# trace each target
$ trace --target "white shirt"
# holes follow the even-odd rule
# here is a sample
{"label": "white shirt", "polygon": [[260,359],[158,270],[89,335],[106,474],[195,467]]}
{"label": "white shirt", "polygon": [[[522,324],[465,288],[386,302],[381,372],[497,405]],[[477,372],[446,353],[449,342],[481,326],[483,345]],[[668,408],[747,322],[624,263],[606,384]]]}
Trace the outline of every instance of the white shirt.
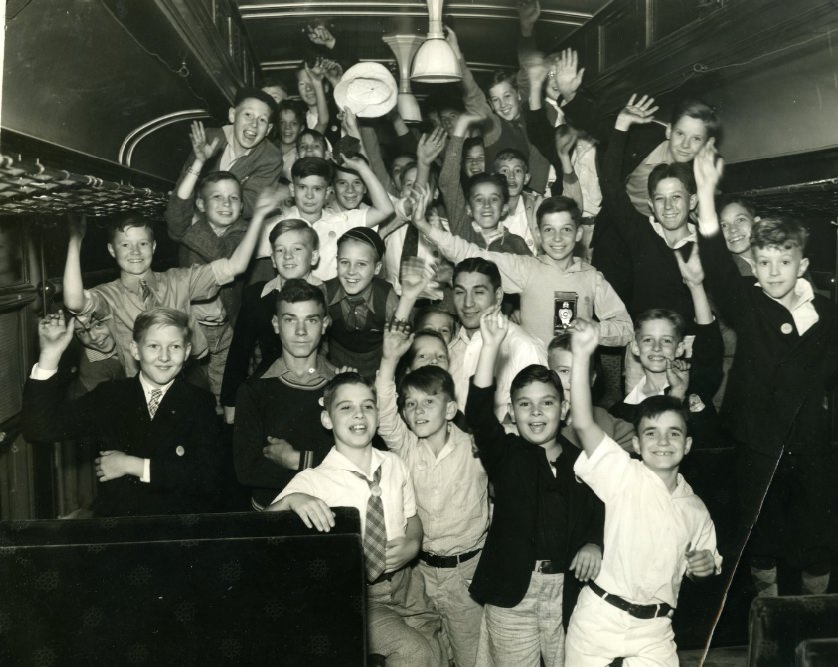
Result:
{"label": "white shirt", "polygon": [[367,221],[368,209],[358,209],[336,212],[324,212],[322,217],[312,225],[319,238],[319,262],[311,273],[324,282],[337,276],[337,263],[336,259],[338,239],[346,232],[355,227],[367,227]]}
{"label": "white shirt", "polygon": [[233,125],[227,125],[222,128],[225,135],[227,142],[226,146],[219,160],[218,171],[229,171],[233,164],[239,159],[249,154],[253,149],[245,149],[240,156],[234,155],[232,146],[235,140],[233,135],[234,129]]}
{"label": "white shirt", "polygon": [[[801,336],[819,320],[819,316],[812,302],[814,299],[814,293],[811,285],[808,280],[802,278],[798,278],[793,289],[794,301],[792,307],[788,309],[791,314],[799,335]],[[779,303],[781,303],[778,299],[773,299]]]}
{"label": "white shirt", "polygon": [[[532,364],[547,366],[547,356],[545,344],[529,334],[514,322],[509,322],[509,330],[499,349],[494,372],[496,385],[495,404],[495,413],[498,421],[503,422],[507,414],[510,400],[510,387],[515,376],[524,368]],[[469,381],[476,371],[480,351],[482,347],[482,337],[479,330],[475,331],[470,340],[464,328],[460,328],[449,346],[449,371],[454,381],[458,405],[464,412],[468,393]]]}
{"label": "white shirt", "polygon": [[526,243],[528,248],[533,255],[537,255],[537,242],[532,233],[528,219],[523,194],[518,199],[517,205],[514,212],[510,212],[505,219],[502,220],[502,223],[510,233],[515,234],[523,238]]}
{"label": "white shirt", "polygon": [[706,506],[694,493],[682,476],[678,474],[676,487],[671,493],[660,477],[640,461],[633,459],[608,436],[604,436],[602,441],[591,457],[582,452],[574,467],[577,476],[590,486],[605,504],[604,542],[605,546],[600,574],[595,582],[608,592],[638,604],[666,603],[676,608],[681,581],[686,571],[686,551],[708,550],[713,553],[716,573],[720,573],[722,559],[717,550],[715,528]]}
{"label": "white shirt", "polygon": [[333,447],[319,466],[298,472],[273,502],[276,502],[293,493],[303,493],[319,498],[331,507],[344,506],[357,508],[360,512],[362,536],[365,531],[365,519],[370,490],[368,482],[358,477],[356,472],[371,480],[375,471],[381,466],[380,486],[385,518],[386,536],[388,541],[405,536],[407,520],[416,515],[416,506],[413,486],[410,474],[404,462],[395,454],[372,449],[372,465],[370,471],[363,471]]}

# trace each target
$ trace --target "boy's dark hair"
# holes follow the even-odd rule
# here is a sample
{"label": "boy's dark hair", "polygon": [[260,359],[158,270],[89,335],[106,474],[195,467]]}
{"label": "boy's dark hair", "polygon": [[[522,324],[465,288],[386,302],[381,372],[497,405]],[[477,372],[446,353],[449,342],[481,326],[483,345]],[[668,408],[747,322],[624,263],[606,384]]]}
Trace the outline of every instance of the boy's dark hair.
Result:
{"label": "boy's dark hair", "polygon": [[537,226],[540,230],[543,217],[549,214],[567,212],[577,227],[581,224],[582,214],[577,203],[571,198],[564,196],[552,196],[544,199],[537,209],[536,215]]}
{"label": "boy's dark hair", "polygon": [[454,111],[461,113],[465,111],[463,101],[461,97],[453,94],[443,94],[437,93],[427,97],[426,105],[429,110],[441,113],[446,110]]}
{"label": "boy's dark hair", "polygon": [[320,143],[325,154],[327,150],[327,142],[325,136],[320,132],[311,128],[305,127],[305,123],[303,123],[304,127],[297,136],[297,148],[299,148],[299,143],[304,136],[310,136]]}
{"label": "boy's dark hair", "polygon": [[419,329],[415,331],[413,342],[408,350],[404,355],[400,361],[400,365],[407,369],[412,365],[416,355],[415,342],[421,337],[425,337],[437,339],[447,351],[447,344],[441,334],[435,330],[431,329]]}
{"label": "boy's dark hair", "polygon": [[465,156],[470,149],[476,146],[480,146],[480,147],[485,149],[485,147],[482,136],[476,136],[474,137],[468,137],[464,139],[462,150],[462,155]]}
{"label": "boy's dark hair", "polygon": [[312,227],[304,221],[299,219],[288,218],[281,221],[275,225],[269,234],[269,242],[272,249],[275,241],[283,234],[293,231],[305,231],[309,238],[313,250],[319,250],[319,237]]}
{"label": "boy's dark hair", "polygon": [[445,308],[439,305],[432,304],[419,309],[414,318],[414,326],[417,331],[429,331],[424,325],[425,320],[432,315],[439,314],[445,315],[451,318],[452,328],[452,332],[453,334],[453,329],[456,325],[456,314]]}
{"label": "boy's dark hair", "polygon": [[323,406],[326,411],[330,412],[334,399],[335,394],[340,387],[347,385],[358,384],[369,388],[375,399],[376,391],[373,383],[368,380],[358,373],[353,371],[340,373],[334,376],[323,388]]}
{"label": "boy's dark hair", "polygon": [[454,382],[449,372],[435,365],[427,365],[406,374],[401,380],[398,386],[398,395],[397,402],[399,410],[404,409],[406,390],[413,389],[432,395],[443,393],[449,401],[456,401]]}
{"label": "boy's dark hair", "polygon": [[314,301],[319,305],[322,312],[325,315],[327,311],[326,301],[323,291],[318,287],[313,285],[302,279],[296,278],[285,281],[282,288],[276,295],[276,304],[275,309],[278,316],[280,312],[281,303],[285,302],[290,304],[308,301]]}
{"label": "boy's dark hair", "polygon": [[674,327],[679,341],[682,341],[685,335],[686,325],[684,318],[678,313],[670,309],[660,308],[653,308],[640,313],[635,319],[635,334],[639,333],[643,324],[648,321],[661,319],[669,321]]}
{"label": "boy's dark hair", "polygon": [[301,128],[306,127],[306,119],[305,112],[299,101],[285,99],[277,107],[277,119],[280,120],[281,114],[286,111],[292,112],[295,116]]}
{"label": "boy's dark hair", "polygon": [[311,176],[318,176],[326,180],[327,184],[331,184],[333,177],[332,165],[327,159],[310,156],[297,159],[293,164],[291,170],[292,181],[305,178]]}
{"label": "boy's dark hair", "polygon": [[502,286],[502,280],[497,265],[489,260],[484,259],[480,257],[472,257],[464,260],[455,265],[452,280],[454,284],[458,275],[462,273],[479,273],[488,277],[495,291]]}
{"label": "boy's dark hair", "polygon": [[510,399],[514,401],[515,394],[525,387],[535,382],[541,382],[552,385],[556,388],[560,401],[564,401],[564,390],[560,379],[557,374],[546,367],[538,364],[531,364],[517,373],[510,386]]}
{"label": "boy's dark hair", "polygon": [[276,76],[267,76],[263,78],[261,86],[262,89],[270,87],[275,87],[280,88],[287,97],[289,94],[289,90],[287,85],[280,77]]}
{"label": "boy's dark hair", "polygon": [[[495,157],[493,161],[493,171],[498,171],[500,162],[516,159],[522,162],[526,170],[529,171],[529,165],[527,156],[523,154],[520,150],[513,148],[507,148],[500,151]],[[466,153],[464,149],[462,153]]]}
{"label": "boy's dark hair", "polygon": [[785,249],[798,247],[804,255],[809,236],[809,231],[806,226],[796,220],[786,217],[768,217],[755,222],[751,229],[751,247],[760,249],[770,247]]}
{"label": "boy's dark hair", "polygon": [[492,73],[492,77],[486,89],[487,94],[492,87],[505,82],[508,82],[515,91],[519,90],[517,78],[517,72],[506,70],[496,70]]}
{"label": "boy's dark hair", "polygon": [[721,125],[719,117],[715,109],[703,101],[696,99],[686,99],[679,102],[673,109],[671,120],[672,127],[676,124],[681,117],[687,116],[701,121],[705,126],[708,139],[718,136]]}
{"label": "boy's dark hair", "polygon": [[338,254],[343,244],[350,240],[368,245],[373,249],[376,254],[376,261],[381,261],[386,251],[386,247],[384,242],[375,230],[367,227],[354,227],[343,234],[337,241]]}
{"label": "boy's dark hair", "polygon": [[108,243],[113,244],[117,233],[126,231],[131,228],[148,228],[151,241],[154,241],[155,235],[154,229],[151,221],[142,214],[130,212],[118,218],[108,226]]}
{"label": "boy's dark hair", "polygon": [[144,334],[153,326],[173,326],[181,329],[184,335],[184,340],[188,343],[191,339],[191,330],[188,317],[184,312],[169,308],[162,307],[158,307],[140,313],[135,320],[132,333],[132,338],[136,343],[140,343]]}
{"label": "boy's dark hair", "polygon": [[688,193],[692,195],[696,194],[696,186],[693,173],[692,162],[684,163],[659,164],[653,168],[648,177],[648,194],[650,199],[654,198],[655,190],[659,182],[667,178],[675,178],[682,182]]}
{"label": "boy's dark hair", "polygon": [[[360,176],[359,172],[345,164],[335,161],[333,164],[334,179],[337,179],[337,172],[343,172],[355,175]],[[352,157],[361,160],[369,166],[369,162],[366,157],[360,154],[357,154]]]}
{"label": "boy's dark hair", "polygon": [[241,182],[236,175],[228,171],[214,171],[206,174],[200,181],[197,188],[199,194],[203,199],[205,186],[227,180],[235,181],[241,193]]}
{"label": "boy's dark hair", "polygon": [[686,430],[688,423],[688,414],[681,400],[673,396],[667,395],[657,395],[646,398],[638,405],[636,410],[634,424],[635,431],[639,436],[640,432],[640,424],[643,419],[654,419],[667,412],[673,412],[679,415],[683,419]]}
{"label": "boy's dark hair", "polygon": [[491,173],[479,173],[473,175],[466,181],[465,188],[466,198],[470,200],[474,189],[479,185],[486,183],[494,184],[501,192],[503,203],[508,204],[510,198],[508,184],[505,177],[499,174]]}
{"label": "boy's dark hair", "polygon": [[568,332],[561,332],[552,338],[547,347],[548,354],[554,350],[571,351],[571,341],[572,335]]}
{"label": "boy's dark hair", "polygon": [[753,219],[757,214],[755,205],[753,201],[740,195],[730,194],[720,196],[717,200],[716,209],[720,215],[724,208],[732,204],[737,204],[746,210]]}
{"label": "boy's dark hair", "polygon": [[255,99],[264,103],[269,107],[271,114],[275,114],[277,110],[277,104],[273,97],[264,91],[258,88],[249,87],[245,87],[238,90],[235,97],[233,106],[236,108],[241,104],[248,99]]}

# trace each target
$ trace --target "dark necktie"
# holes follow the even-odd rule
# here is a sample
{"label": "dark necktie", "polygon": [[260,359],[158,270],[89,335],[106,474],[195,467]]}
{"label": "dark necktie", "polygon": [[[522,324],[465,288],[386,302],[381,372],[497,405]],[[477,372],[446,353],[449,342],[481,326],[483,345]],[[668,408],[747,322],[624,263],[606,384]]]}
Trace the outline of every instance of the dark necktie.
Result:
{"label": "dark necktie", "polygon": [[141,295],[144,302],[151,296],[151,290],[146,280],[140,280],[139,283],[140,285]]}
{"label": "dark necktie", "polygon": [[370,494],[367,505],[365,523],[364,550],[366,565],[367,580],[372,583],[383,574],[386,566],[386,529],[380,483],[381,477],[381,466],[375,472],[372,480],[357,472],[353,473],[368,483],[370,490]]}

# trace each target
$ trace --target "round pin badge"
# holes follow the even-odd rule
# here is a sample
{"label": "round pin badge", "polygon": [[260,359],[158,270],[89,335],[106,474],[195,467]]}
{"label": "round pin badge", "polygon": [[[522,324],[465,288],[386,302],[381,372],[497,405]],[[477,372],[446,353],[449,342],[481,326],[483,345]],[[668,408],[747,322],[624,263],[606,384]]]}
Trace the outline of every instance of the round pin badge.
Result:
{"label": "round pin badge", "polygon": [[787,322],[781,325],[780,329],[783,334],[791,334],[793,331],[793,325]]}
{"label": "round pin badge", "polygon": [[175,451],[176,455],[180,457],[184,456],[185,452],[185,450],[183,446],[177,446]]}

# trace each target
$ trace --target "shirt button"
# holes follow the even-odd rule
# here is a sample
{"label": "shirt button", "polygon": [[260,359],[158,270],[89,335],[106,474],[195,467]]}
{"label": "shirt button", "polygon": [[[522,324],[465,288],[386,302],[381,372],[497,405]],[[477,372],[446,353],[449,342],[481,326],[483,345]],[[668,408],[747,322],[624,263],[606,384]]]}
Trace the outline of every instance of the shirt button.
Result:
{"label": "shirt button", "polygon": [[185,451],[184,447],[179,445],[178,447],[177,445],[175,452],[178,457],[180,457],[184,456],[185,452]]}
{"label": "shirt button", "polygon": [[793,330],[793,325],[787,322],[786,322],[781,325],[780,329],[783,334],[791,334]]}

